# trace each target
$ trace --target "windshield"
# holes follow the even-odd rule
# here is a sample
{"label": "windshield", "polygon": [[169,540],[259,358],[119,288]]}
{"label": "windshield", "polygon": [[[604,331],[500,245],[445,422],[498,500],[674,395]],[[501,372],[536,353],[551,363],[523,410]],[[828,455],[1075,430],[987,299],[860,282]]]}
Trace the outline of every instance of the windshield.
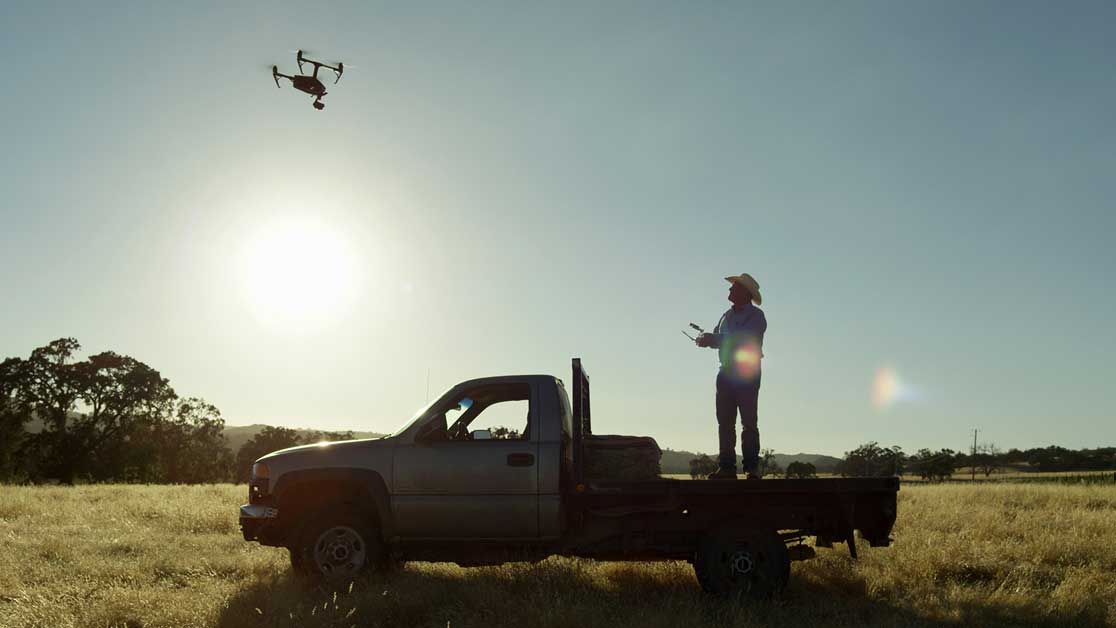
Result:
{"label": "windshield", "polygon": [[413,425],[418,419],[424,415],[435,402],[431,401],[420,409],[397,430],[389,436],[393,437],[400,435]]}
{"label": "windshield", "polygon": [[[392,437],[400,435],[413,425],[439,400],[447,394],[445,392],[421,408],[397,430],[389,436]],[[461,401],[463,407],[454,408],[457,410],[464,410],[471,406],[473,400],[466,398]]]}

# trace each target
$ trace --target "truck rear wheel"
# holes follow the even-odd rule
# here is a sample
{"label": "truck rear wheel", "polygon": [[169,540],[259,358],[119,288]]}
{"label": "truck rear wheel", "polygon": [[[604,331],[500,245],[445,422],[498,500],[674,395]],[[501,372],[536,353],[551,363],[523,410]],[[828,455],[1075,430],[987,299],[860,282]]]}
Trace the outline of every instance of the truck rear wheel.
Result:
{"label": "truck rear wheel", "polygon": [[370,517],[353,509],[343,508],[332,508],[314,514],[303,527],[294,546],[290,548],[292,568],[297,572],[308,577],[340,582],[346,581],[382,567],[386,560],[386,551],[378,530]]}
{"label": "truck rear wheel", "polygon": [[790,562],[786,546],[780,537],[772,531],[757,530],[735,527],[722,527],[711,532],[700,541],[695,555],[694,568],[698,580],[705,592],[725,596],[745,595],[759,599],[766,598],[782,590],[789,580]]}

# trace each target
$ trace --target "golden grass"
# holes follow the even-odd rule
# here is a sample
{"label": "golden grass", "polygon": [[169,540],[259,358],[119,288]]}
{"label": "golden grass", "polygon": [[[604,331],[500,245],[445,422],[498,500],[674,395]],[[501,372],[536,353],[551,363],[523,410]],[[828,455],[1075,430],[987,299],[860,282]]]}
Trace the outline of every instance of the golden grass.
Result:
{"label": "golden grass", "polygon": [[893,548],[861,548],[861,560],[853,563],[844,549],[819,550],[819,559],[794,565],[791,585],[781,597],[769,602],[721,601],[702,594],[687,563],[605,563],[566,559],[474,569],[438,564],[412,564],[390,575],[374,577],[341,591],[308,588],[290,577],[285,551],[242,541],[237,530],[236,509],[246,493],[243,486],[146,486],[0,487],[0,627],[195,626],[562,626],[629,626],[674,628],[696,626],[808,626],[812,628],[851,626],[1116,626],[1116,486],[992,485],[903,486]]}
{"label": "golden grass", "polygon": [[[988,476],[978,472],[973,478],[968,468],[958,471],[949,479],[948,483],[966,483],[970,482],[983,483],[1025,481],[1040,483],[1046,482],[1053,483],[1066,483],[1058,481],[1072,479],[1076,480],[1087,478],[1091,480],[1100,480],[1096,483],[1111,483],[1116,484],[1116,471],[1109,470],[1097,471],[1060,471],[1054,472],[1024,471],[1010,469],[998,471]],[[922,483],[927,481],[916,474],[906,473],[901,476],[901,481],[905,483]],[[692,479],[689,474],[661,474],[663,478],[671,479],[688,480]],[[821,478],[840,478],[845,476],[833,473],[818,473],[816,477]]]}

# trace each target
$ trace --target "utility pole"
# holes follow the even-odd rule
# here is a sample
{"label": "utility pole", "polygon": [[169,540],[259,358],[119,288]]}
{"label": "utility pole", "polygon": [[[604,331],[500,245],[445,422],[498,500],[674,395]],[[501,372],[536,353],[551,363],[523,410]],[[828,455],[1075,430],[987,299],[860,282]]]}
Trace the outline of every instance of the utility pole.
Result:
{"label": "utility pole", "polygon": [[975,457],[976,453],[978,428],[973,428],[973,442],[971,458],[971,480],[975,482],[975,477],[976,461]]}

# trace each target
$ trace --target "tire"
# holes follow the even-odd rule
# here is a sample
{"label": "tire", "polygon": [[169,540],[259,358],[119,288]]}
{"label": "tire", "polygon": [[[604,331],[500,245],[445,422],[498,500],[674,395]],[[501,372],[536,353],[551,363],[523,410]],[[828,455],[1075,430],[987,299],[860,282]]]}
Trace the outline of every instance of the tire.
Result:
{"label": "tire", "polygon": [[290,548],[292,569],[296,572],[312,579],[334,582],[348,582],[365,574],[382,569],[386,562],[386,549],[371,516],[350,508],[328,508],[309,517],[299,534],[297,543]]}
{"label": "tire", "polygon": [[771,531],[725,526],[712,531],[700,541],[695,555],[694,568],[699,583],[706,592],[720,596],[746,596],[756,599],[764,599],[783,591],[789,579],[790,559],[785,545],[780,537]]}

